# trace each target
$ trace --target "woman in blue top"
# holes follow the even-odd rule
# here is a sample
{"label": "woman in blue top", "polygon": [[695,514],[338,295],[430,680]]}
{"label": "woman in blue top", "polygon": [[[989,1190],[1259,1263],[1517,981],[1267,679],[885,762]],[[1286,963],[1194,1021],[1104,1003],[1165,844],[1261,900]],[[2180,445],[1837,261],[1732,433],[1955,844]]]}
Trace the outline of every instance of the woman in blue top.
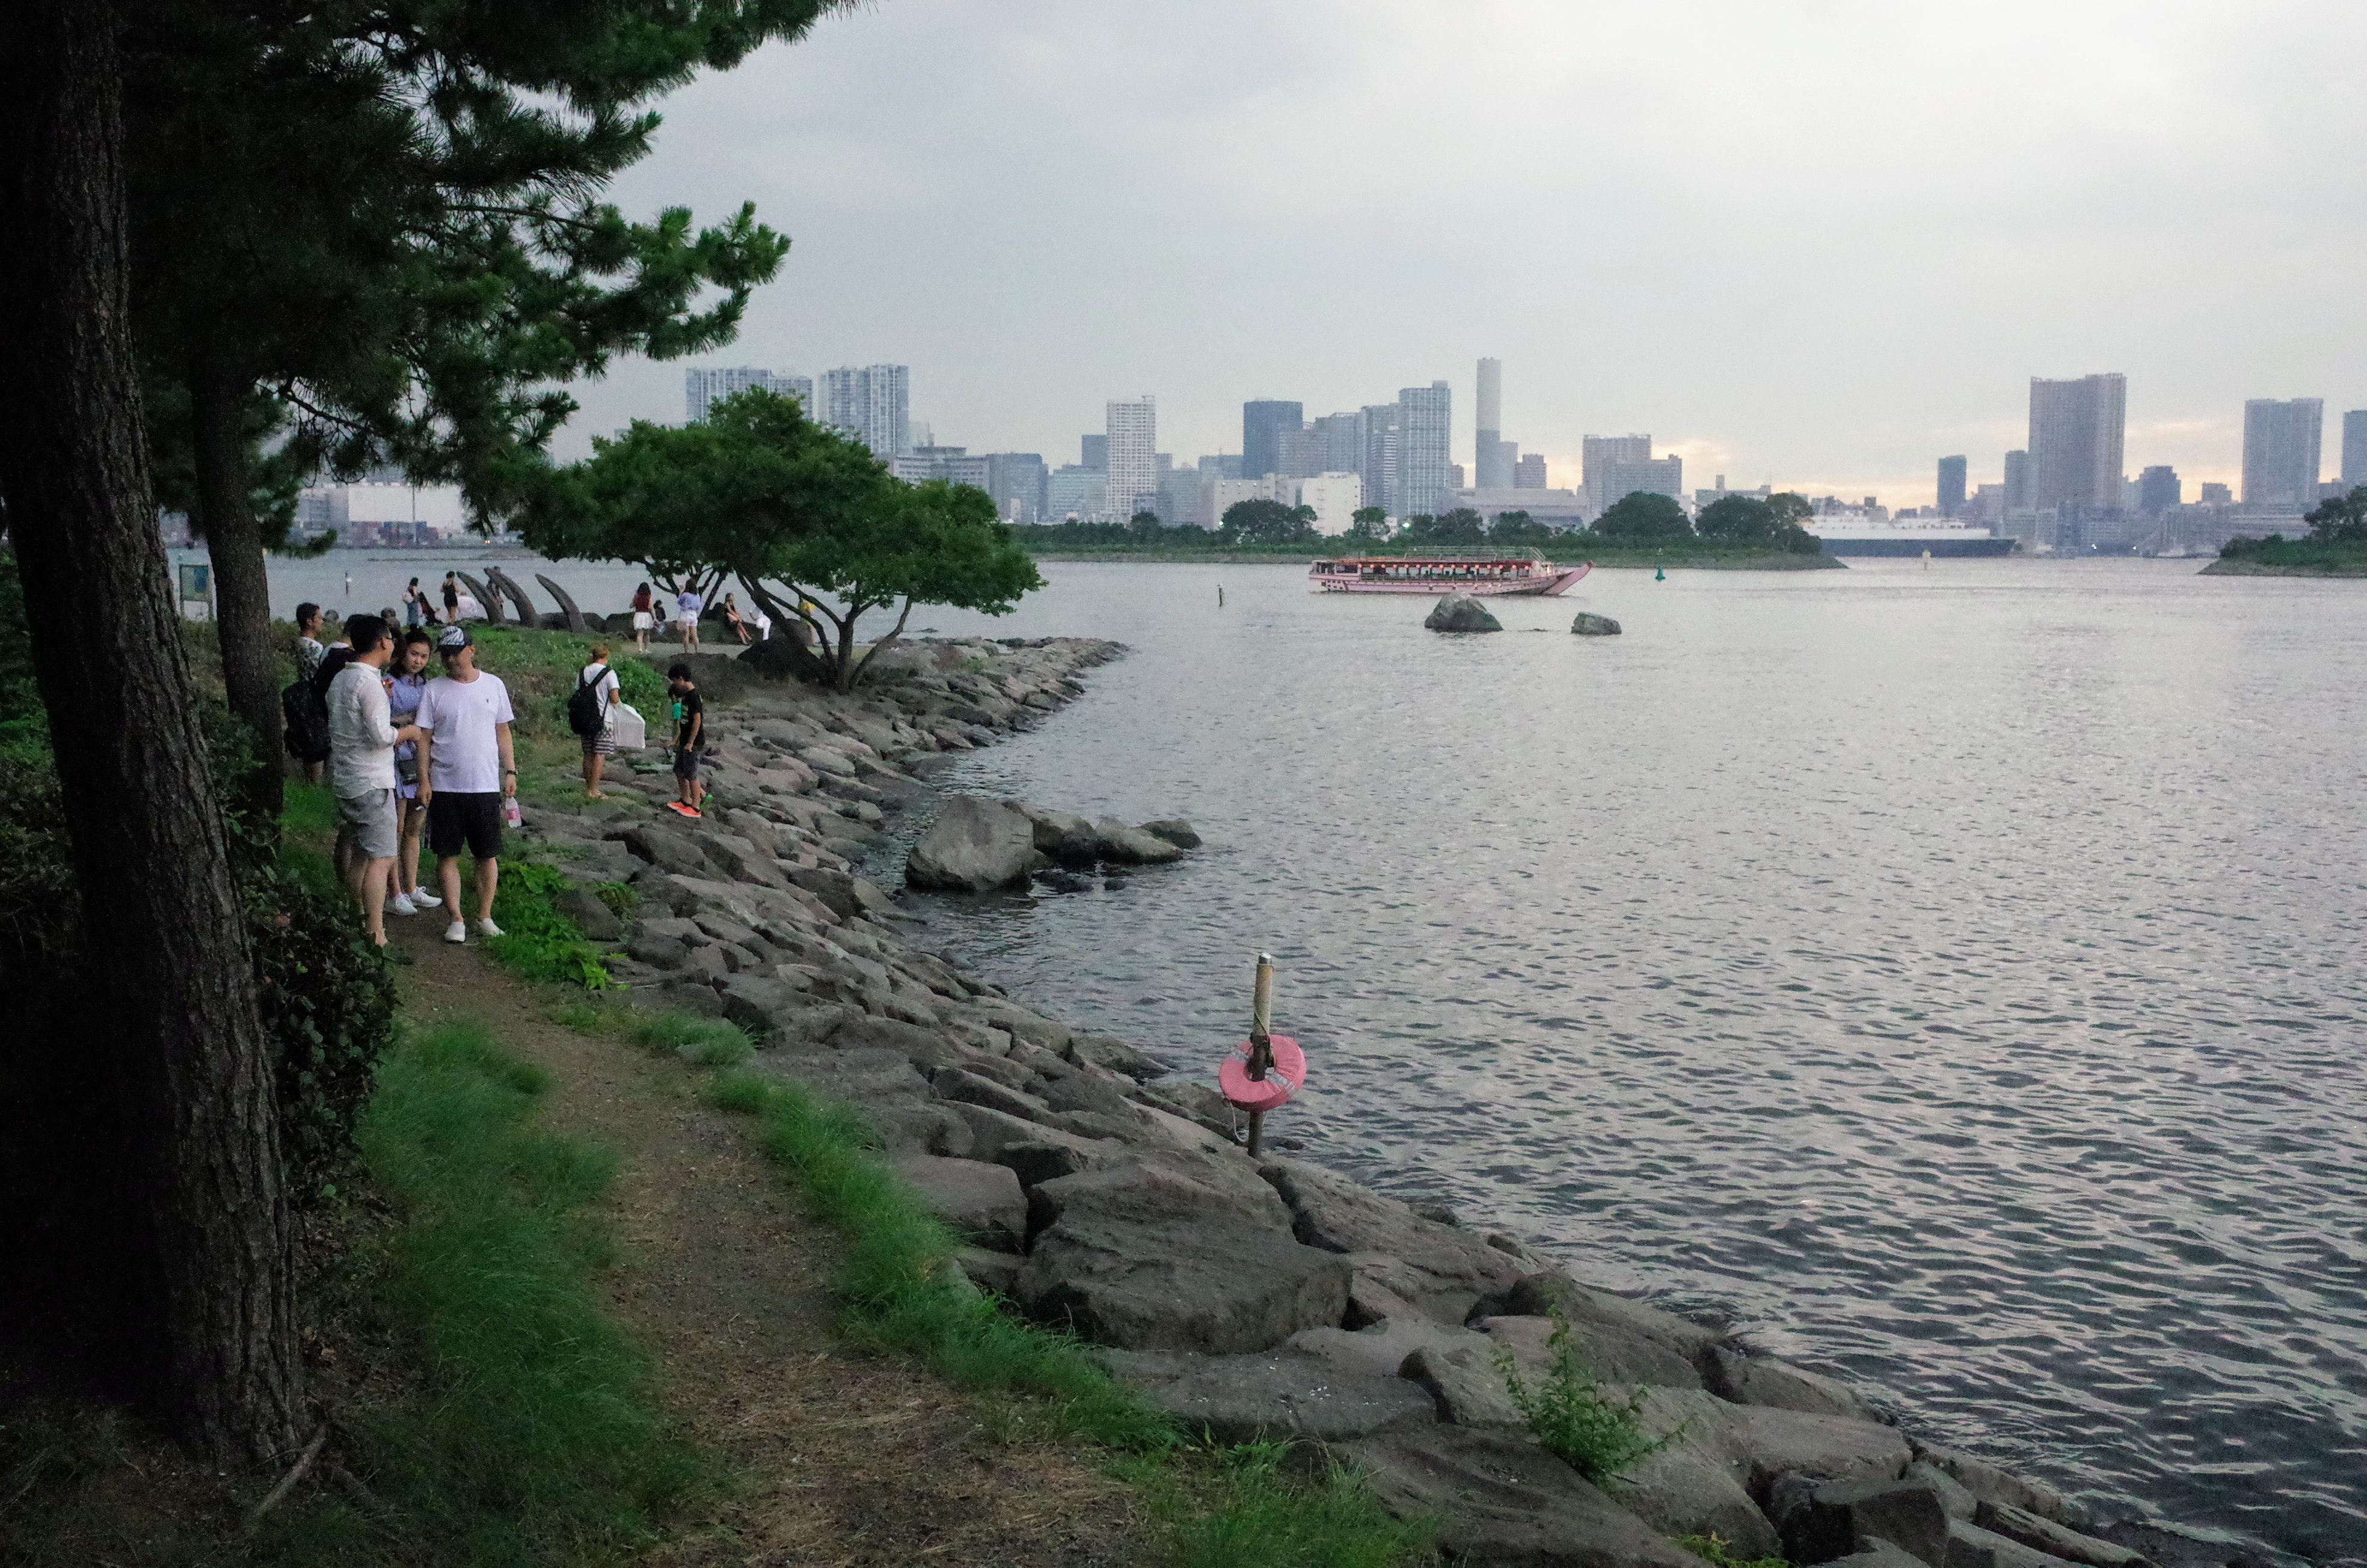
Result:
{"label": "woman in blue top", "polygon": [[[418,801],[418,766],[415,742],[402,742],[396,748],[395,760],[400,816],[398,852],[391,874],[394,884],[386,907],[393,913],[410,915],[440,905],[442,900],[417,881],[425,809]],[[415,626],[405,634],[388,670],[387,690],[391,719],[399,727],[413,723],[429,677],[426,672],[433,650],[433,634]]]}

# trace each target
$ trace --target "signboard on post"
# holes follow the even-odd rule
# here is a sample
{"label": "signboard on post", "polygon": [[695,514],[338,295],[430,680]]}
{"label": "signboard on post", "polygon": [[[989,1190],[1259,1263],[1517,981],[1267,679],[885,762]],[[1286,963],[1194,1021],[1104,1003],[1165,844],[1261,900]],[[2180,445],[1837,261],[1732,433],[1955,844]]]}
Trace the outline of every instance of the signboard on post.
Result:
{"label": "signboard on post", "polygon": [[212,614],[210,592],[210,565],[207,563],[185,563],[177,566],[176,570],[181,613],[185,618],[210,619]]}

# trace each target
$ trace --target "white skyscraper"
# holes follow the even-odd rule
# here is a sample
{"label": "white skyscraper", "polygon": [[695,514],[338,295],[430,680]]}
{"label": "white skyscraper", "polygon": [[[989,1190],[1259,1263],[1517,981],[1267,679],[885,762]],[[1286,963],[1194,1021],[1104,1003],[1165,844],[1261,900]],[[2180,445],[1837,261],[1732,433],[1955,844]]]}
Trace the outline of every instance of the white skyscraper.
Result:
{"label": "white skyscraper", "polygon": [[2317,504],[2324,416],[2321,399],[2259,400],[2246,402],[2241,499],[2246,505],[2286,508],[2305,511]]}
{"label": "white skyscraper", "polygon": [[898,365],[875,365],[863,367],[841,367],[825,372],[821,378],[820,419],[861,441],[876,455],[886,459],[910,448],[909,394],[909,367]]}
{"label": "white skyscraper", "polygon": [[1395,459],[1398,491],[1395,500],[1401,515],[1435,514],[1445,512],[1452,503],[1451,398],[1448,383],[1438,379],[1426,388],[1402,389],[1399,399],[1399,424]]}
{"label": "white skyscraper", "polygon": [[1154,399],[1147,394],[1137,400],[1109,400],[1106,405],[1107,474],[1106,504],[1111,514],[1123,522],[1139,511],[1156,509],[1159,490]]}
{"label": "white skyscraper", "polygon": [[688,367],[685,374],[686,418],[692,423],[706,419],[711,404],[753,387],[764,388],[780,395],[797,397],[810,413],[813,406],[813,383],[811,378],[752,367]]}

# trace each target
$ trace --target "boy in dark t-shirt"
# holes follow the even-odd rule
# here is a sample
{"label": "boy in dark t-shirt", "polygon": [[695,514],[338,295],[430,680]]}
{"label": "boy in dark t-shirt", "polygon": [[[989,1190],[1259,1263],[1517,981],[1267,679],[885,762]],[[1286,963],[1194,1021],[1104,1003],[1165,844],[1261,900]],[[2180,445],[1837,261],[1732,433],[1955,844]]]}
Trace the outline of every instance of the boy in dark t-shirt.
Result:
{"label": "boy in dark t-shirt", "polygon": [[703,700],[697,690],[689,665],[679,660],[667,671],[674,730],[674,772],[677,781],[679,796],[669,807],[687,818],[703,817],[700,806],[706,789],[698,774],[699,747],[703,740]]}

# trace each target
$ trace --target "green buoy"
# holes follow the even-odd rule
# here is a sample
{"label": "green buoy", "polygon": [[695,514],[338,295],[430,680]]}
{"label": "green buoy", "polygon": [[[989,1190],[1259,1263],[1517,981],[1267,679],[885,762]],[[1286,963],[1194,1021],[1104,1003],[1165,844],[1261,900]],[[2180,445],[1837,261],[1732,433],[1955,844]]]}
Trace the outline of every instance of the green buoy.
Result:
{"label": "green buoy", "polygon": [[1655,581],[1665,581],[1665,570],[1661,568],[1656,565],[1656,573]]}

